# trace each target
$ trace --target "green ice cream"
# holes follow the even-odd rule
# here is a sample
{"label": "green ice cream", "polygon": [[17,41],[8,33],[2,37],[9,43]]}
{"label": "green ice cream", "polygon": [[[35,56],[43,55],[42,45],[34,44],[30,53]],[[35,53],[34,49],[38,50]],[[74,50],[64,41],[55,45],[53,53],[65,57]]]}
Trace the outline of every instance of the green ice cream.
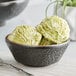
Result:
{"label": "green ice cream", "polygon": [[16,28],[8,37],[9,40],[14,42],[17,43],[25,45],[39,45],[40,41],[41,41],[42,35],[38,32],[37,32],[35,28],[31,26],[26,26],[22,25],[24,26],[17,26]]}
{"label": "green ice cream", "polygon": [[57,16],[52,16],[48,18],[46,18],[35,28],[31,26],[26,26],[28,25],[24,26],[25,25],[21,26],[17,26],[15,30],[8,36],[8,39],[13,42],[25,45],[46,45],[59,44],[64,42],[68,40],[69,39],[70,31],[68,23],[63,19]]}
{"label": "green ice cream", "polygon": [[39,33],[40,32],[44,37],[45,38],[48,40],[58,44],[62,43],[68,40],[69,39],[70,31],[68,23],[63,19],[57,16],[52,16],[50,17],[45,19],[36,27]]}
{"label": "green ice cream", "polygon": [[53,42],[48,40],[47,39],[43,37],[39,45],[43,45],[43,46],[56,44],[56,43]]}

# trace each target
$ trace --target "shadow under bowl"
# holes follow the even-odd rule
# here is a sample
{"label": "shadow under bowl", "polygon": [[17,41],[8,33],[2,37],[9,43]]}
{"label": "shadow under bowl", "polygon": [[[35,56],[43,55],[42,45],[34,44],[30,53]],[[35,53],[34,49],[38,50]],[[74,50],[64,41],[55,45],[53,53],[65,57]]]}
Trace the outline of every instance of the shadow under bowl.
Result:
{"label": "shadow under bowl", "polygon": [[7,37],[10,35],[7,35],[6,38],[6,42],[13,55],[16,60],[17,61],[25,65],[30,66],[37,67],[41,67],[49,65],[55,63],[59,61],[63,55],[70,41],[70,40],[67,41],[61,44],[54,45],[42,46],[29,46],[18,44],[10,41],[10,39],[9,41]]}
{"label": "shadow under bowl", "polygon": [[10,19],[20,14],[24,9],[27,5],[29,1],[30,0],[0,0],[0,26],[3,26],[6,20],[7,21],[9,19]]}

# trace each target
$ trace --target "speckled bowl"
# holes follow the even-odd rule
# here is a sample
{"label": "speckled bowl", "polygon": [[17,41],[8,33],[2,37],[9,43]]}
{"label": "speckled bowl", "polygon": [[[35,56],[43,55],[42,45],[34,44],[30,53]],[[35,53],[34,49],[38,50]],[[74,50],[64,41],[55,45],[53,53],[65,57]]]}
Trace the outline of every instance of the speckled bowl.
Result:
{"label": "speckled bowl", "polygon": [[48,65],[58,62],[64,53],[69,43],[69,39],[68,41],[61,44],[56,45],[42,46],[27,46],[19,44],[12,42],[9,40],[7,38],[9,35],[7,36],[6,37],[6,42],[14,57],[17,61],[25,65],[37,67],[47,66]]}
{"label": "speckled bowl", "polygon": [[0,26],[3,26],[6,20],[7,21],[9,19],[10,19],[20,14],[24,9],[27,5],[29,1],[30,0],[0,0]]}

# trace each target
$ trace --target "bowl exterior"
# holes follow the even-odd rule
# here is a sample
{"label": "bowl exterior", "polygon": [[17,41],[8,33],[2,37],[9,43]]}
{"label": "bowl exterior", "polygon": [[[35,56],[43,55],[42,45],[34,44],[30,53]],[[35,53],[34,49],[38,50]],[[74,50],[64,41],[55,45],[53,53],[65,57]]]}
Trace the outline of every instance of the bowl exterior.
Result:
{"label": "bowl exterior", "polygon": [[17,61],[25,65],[37,67],[47,66],[48,65],[58,62],[64,53],[69,43],[64,44],[60,46],[54,47],[56,46],[50,47],[32,47],[22,46],[18,45],[18,47],[16,44],[12,43],[7,40],[6,41],[6,42],[14,57]]}
{"label": "bowl exterior", "polygon": [[[2,22],[12,18],[20,14],[24,9],[27,5],[29,0],[24,0],[24,1],[20,3],[17,3],[13,2],[15,3],[10,3],[7,5],[0,5],[0,22]],[[10,2],[11,2],[11,1],[10,0]]]}

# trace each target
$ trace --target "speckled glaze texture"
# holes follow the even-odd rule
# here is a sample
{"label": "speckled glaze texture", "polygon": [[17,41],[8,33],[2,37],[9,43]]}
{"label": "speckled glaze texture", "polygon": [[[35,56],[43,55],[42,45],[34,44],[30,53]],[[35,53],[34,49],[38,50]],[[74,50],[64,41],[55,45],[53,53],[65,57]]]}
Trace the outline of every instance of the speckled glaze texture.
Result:
{"label": "speckled glaze texture", "polygon": [[37,47],[25,46],[22,45],[22,46],[18,44],[17,44],[10,42],[6,37],[6,42],[14,57],[17,61],[25,65],[37,67],[47,66],[48,65],[58,62],[64,53],[69,43],[69,41],[66,42],[60,45],[59,45],[55,46],[57,45],[53,46],[43,46],[39,47],[35,46]]}
{"label": "speckled glaze texture", "polygon": [[[24,0],[24,1],[20,3],[12,2],[13,1],[19,1],[17,0],[2,0],[4,1],[1,0],[0,3],[0,23],[6,22],[5,21],[14,17],[20,14],[24,9],[28,3],[29,0]],[[2,24],[0,24],[0,25],[1,25]]]}

